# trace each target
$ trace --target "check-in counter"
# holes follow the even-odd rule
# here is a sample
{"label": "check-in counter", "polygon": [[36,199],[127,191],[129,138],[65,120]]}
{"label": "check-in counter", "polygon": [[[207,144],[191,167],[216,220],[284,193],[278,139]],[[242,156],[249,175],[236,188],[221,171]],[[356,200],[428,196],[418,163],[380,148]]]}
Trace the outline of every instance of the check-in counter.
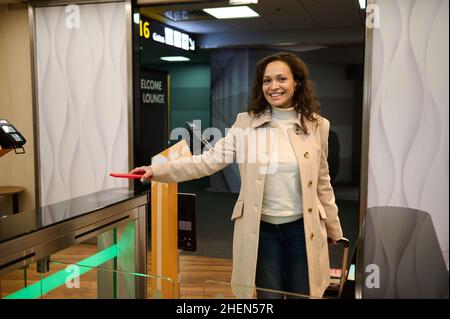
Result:
{"label": "check-in counter", "polygon": [[[40,298],[58,289],[76,286],[76,276],[93,269],[97,270],[95,278],[97,298],[146,298],[147,286],[147,279],[137,274],[147,274],[147,210],[150,195],[146,192],[139,192],[126,188],[113,188],[57,203],[31,211],[0,217],[0,290],[2,298]],[[7,285],[17,279],[9,281],[1,280],[14,272],[20,272],[23,283],[12,290]],[[83,245],[90,244],[90,255],[86,257],[86,248],[81,252],[82,260],[77,260],[77,251],[69,248]],[[30,282],[30,268],[41,277]],[[66,266],[60,271],[54,274],[54,269],[58,263]],[[78,293],[82,290],[74,289],[68,293]],[[60,257],[53,258],[59,254],[65,256],[63,261]],[[69,254],[60,254],[69,249]]]}

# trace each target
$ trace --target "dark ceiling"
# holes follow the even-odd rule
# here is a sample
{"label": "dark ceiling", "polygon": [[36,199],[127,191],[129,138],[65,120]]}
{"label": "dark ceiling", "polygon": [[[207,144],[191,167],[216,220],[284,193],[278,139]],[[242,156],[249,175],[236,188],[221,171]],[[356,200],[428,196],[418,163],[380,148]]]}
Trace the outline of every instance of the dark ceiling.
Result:
{"label": "dark ceiling", "polygon": [[[360,10],[357,0],[259,0],[258,5],[248,5],[261,16],[254,18],[219,20],[203,12],[203,8],[229,6],[228,1],[180,1],[168,1],[164,4],[149,5],[145,4],[146,0],[141,0],[140,14],[191,34],[196,38],[197,53],[182,52],[191,59],[190,63],[204,63],[208,61],[208,51],[216,49],[256,48],[270,50],[286,50],[307,53],[314,60],[316,55],[323,63],[334,64],[362,64],[363,60],[364,34],[364,11]],[[146,60],[155,63],[164,63],[159,60],[160,55],[176,55],[181,50],[159,45],[154,45],[151,50],[146,50]]]}
{"label": "dark ceiling", "polygon": [[147,6],[142,7],[141,13],[187,32],[197,34],[200,48],[214,48],[250,46],[290,46],[294,47],[323,46],[362,45],[364,38],[364,13],[359,7],[357,0],[259,0],[258,4],[249,6],[260,15],[260,17],[240,19],[217,19],[204,13],[201,9],[216,7],[229,6],[228,1],[196,1],[192,3],[177,3],[173,0],[171,4]]}

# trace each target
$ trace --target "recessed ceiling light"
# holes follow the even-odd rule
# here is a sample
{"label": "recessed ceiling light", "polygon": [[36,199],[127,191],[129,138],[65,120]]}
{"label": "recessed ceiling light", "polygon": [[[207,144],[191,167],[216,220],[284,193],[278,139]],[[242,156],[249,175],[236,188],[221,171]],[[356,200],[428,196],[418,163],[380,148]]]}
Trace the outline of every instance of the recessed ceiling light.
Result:
{"label": "recessed ceiling light", "polygon": [[365,9],[366,7],[366,0],[357,0],[359,1],[359,5],[361,9]]}
{"label": "recessed ceiling light", "polygon": [[160,57],[161,60],[172,62],[186,61],[190,61],[190,59],[186,57],[182,56],[163,56],[165,57]]}
{"label": "recessed ceiling light", "polygon": [[258,0],[229,0],[229,4],[232,5],[238,5],[253,4],[257,4],[258,2]]}
{"label": "recessed ceiling light", "polygon": [[202,10],[218,19],[244,18],[254,17],[258,17],[260,15],[259,14],[247,6],[237,6],[233,7],[229,7],[211,8],[204,9]]}

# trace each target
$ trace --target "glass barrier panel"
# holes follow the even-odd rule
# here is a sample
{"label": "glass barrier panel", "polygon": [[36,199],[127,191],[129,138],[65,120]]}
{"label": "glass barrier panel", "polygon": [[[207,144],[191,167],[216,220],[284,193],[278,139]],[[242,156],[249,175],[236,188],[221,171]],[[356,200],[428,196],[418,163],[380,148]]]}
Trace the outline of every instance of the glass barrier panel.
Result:
{"label": "glass barrier panel", "polygon": [[232,284],[228,282],[221,282],[212,280],[208,280],[203,283],[203,294],[202,298],[207,299],[234,299],[238,298],[234,295],[233,290],[248,291],[251,295],[251,299],[257,299],[261,298],[264,299],[268,298],[283,299],[317,299],[311,297],[308,295],[292,293],[292,292],[283,291],[261,288],[250,286],[236,284]]}
{"label": "glass barrier panel", "polygon": [[42,274],[38,273],[36,267],[36,263],[33,263],[22,268],[14,270],[6,274],[0,275],[0,299],[28,299],[36,297],[40,297],[41,293],[40,279],[42,278]]}
{"label": "glass barrier panel", "polygon": [[97,236],[90,238],[51,255],[52,261],[72,264],[76,264],[82,261],[85,266],[96,267],[100,267],[105,269],[118,270],[128,272],[136,272],[138,266],[136,262],[137,249],[136,244],[135,225],[133,221],[126,224],[120,225],[115,228],[102,233]]}
{"label": "glass barrier panel", "polygon": [[[87,266],[80,262],[76,264],[65,263],[52,261],[50,264],[50,271],[44,274],[44,279],[42,283],[43,298],[48,299],[133,299],[137,298],[156,299],[174,299],[174,282],[169,278],[160,277],[138,273],[121,271],[106,268]],[[160,287],[164,285],[165,289],[163,294]]]}

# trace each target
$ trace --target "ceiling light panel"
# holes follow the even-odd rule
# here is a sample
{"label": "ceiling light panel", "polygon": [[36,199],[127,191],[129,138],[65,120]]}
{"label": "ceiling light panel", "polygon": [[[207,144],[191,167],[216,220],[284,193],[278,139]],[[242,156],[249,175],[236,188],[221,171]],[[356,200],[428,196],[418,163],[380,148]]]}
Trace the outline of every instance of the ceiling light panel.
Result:
{"label": "ceiling light panel", "polygon": [[229,4],[232,5],[240,5],[253,4],[257,4],[258,2],[258,0],[229,0]]}
{"label": "ceiling light panel", "polygon": [[259,14],[247,6],[237,6],[233,7],[229,7],[209,8],[203,9],[204,11],[218,19],[223,19],[246,18],[257,17],[260,15]]}
{"label": "ceiling light panel", "polygon": [[162,59],[160,60],[171,62],[177,62],[186,61],[190,61],[190,59],[186,57],[182,56],[164,56],[159,58]]}

